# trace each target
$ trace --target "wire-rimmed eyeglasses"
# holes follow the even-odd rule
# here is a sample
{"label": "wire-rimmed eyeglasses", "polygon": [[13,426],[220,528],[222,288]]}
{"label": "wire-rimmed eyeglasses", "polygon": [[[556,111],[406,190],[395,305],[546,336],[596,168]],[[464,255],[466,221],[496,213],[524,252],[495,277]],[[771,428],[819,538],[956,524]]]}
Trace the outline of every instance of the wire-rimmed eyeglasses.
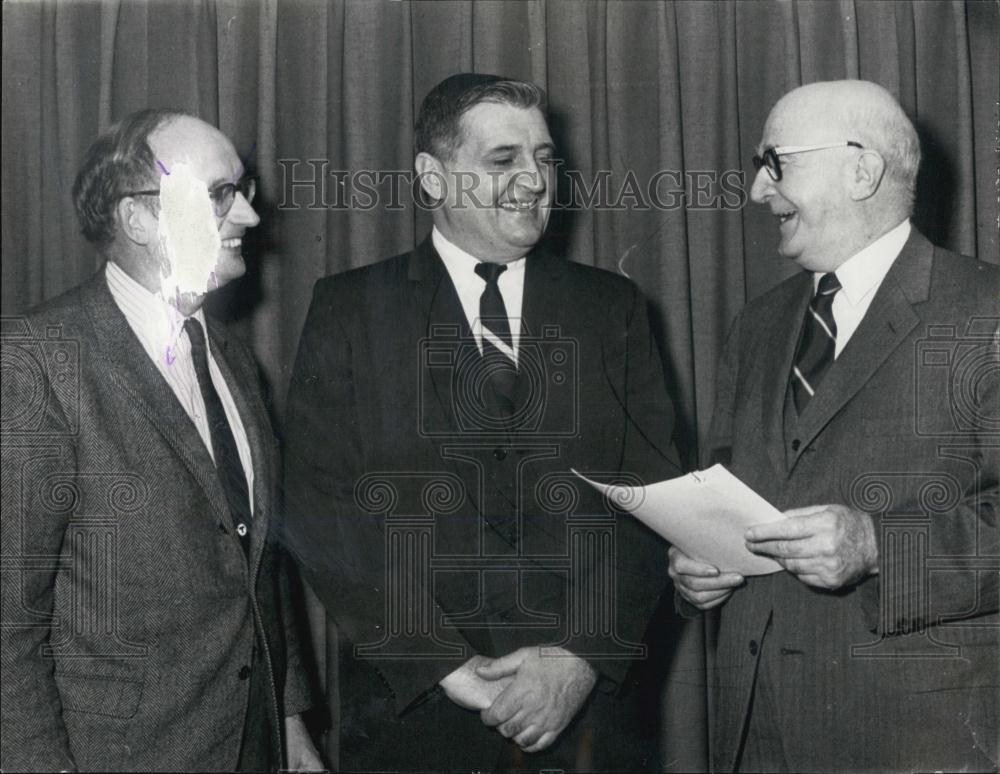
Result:
{"label": "wire-rimmed eyeglasses", "polygon": [[776,182],[782,180],[782,172],[780,157],[786,155],[843,147],[849,147],[864,148],[861,144],[855,141],[845,141],[840,142],[799,146],[783,146],[766,148],[760,156],[755,155],[752,159],[755,171],[759,171],[761,167],[765,167],[770,177]]}
{"label": "wire-rimmed eyeglasses", "polygon": [[[215,215],[221,218],[228,214],[235,200],[236,192],[242,194],[248,203],[252,202],[256,191],[256,176],[245,176],[234,183],[229,182],[218,185],[208,191]],[[119,194],[119,198],[134,196],[149,196],[161,194],[159,189],[132,191]]]}

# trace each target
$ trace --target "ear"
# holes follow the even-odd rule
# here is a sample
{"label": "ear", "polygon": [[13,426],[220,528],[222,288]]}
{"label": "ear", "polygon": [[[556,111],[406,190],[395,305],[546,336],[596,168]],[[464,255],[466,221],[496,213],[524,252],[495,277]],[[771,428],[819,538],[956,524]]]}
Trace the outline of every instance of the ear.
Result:
{"label": "ear", "polygon": [[154,236],[151,232],[150,223],[151,215],[148,210],[140,206],[135,197],[124,197],[116,204],[116,217],[121,230],[125,237],[135,244],[146,246]]}
{"label": "ear", "polygon": [[864,149],[860,154],[853,172],[851,183],[851,198],[855,201],[861,201],[869,198],[875,194],[879,187],[885,172],[885,162],[881,154],[872,149]]}
{"label": "ear", "polygon": [[416,156],[414,164],[422,190],[433,202],[439,202],[445,198],[447,187],[444,174],[444,168],[437,158],[426,152],[421,152]]}

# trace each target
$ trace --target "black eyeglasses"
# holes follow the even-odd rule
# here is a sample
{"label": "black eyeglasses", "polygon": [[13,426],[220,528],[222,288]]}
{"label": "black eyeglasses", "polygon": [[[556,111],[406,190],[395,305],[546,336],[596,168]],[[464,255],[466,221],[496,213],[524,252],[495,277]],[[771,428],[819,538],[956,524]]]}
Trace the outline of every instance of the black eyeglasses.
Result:
{"label": "black eyeglasses", "polygon": [[776,182],[782,180],[782,170],[780,162],[780,156],[843,147],[849,147],[864,148],[861,144],[855,141],[841,141],[839,142],[814,145],[796,146],[785,146],[766,148],[760,156],[754,156],[752,160],[755,171],[759,171],[762,166],[766,168],[770,177]]}
{"label": "black eyeglasses", "polygon": [[[242,194],[248,203],[252,203],[256,190],[256,176],[246,176],[234,183],[223,183],[209,190],[209,196],[212,202],[214,212],[216,216],[221,218],[228,214],[235,200],[236,192]],[[125,192],[120,194],[119,198],[144,195],[160,195],[160,189]]]}

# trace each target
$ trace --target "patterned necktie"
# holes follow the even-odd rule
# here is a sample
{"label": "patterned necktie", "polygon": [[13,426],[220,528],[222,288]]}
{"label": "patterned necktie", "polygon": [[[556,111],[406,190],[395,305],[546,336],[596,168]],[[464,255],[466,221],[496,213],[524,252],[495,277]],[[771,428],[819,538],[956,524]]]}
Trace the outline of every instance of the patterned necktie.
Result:
{"label": "patterned necktie", "polygon": [[792,378],[793,395],[798,414],[802,413],[834,360],[837,330],[832,311],[834,296],[842,288],[834,273],[827,273],[820,278],[817,291],[808,308],[802,334],[795,356]]}
{"label": "patterned necktie", "polygon": [[497,403],[496,407],[502,414],[511,415],[514,410],[514,392],[517,374],[517,370],[508,315],[498,284],[498,278],[506,269],[506,265],[484,262],[476,264],[475,273],[487,282],[480,299],[480,319],[482,335],[483,366],[487,370],[488,380],[493,389]]}
{"label": "patterned necktie", "polygon": [[245,551],[249,550],[248,546],[251,517],[247,480],[239,455],[235,440],[221,400],[211,379],[204,331],[199,321],[188,317],[183,326],[190,342],[193,363],[207,415],[214,458],[218,475],[227,499],[231,514],[237,525],[237,533]]}

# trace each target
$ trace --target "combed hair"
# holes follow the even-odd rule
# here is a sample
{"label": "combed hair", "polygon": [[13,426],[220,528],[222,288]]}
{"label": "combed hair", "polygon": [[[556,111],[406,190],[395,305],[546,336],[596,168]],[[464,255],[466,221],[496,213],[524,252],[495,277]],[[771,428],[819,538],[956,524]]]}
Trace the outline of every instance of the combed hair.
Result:
{"label": "combed hair", "polygon": [[115,209],[117,203],[128,191],[156,188],[155,159],[148,142],[149,136],[158,128],[174,118],[189,115],[181,111],[164,108],[151,108],[132,113],[106,131],[88,149],[74,183],[72,193],[75,209],[84,237],[99,248],[107,247],[114,241],[116,232]]}
{"label": "combed hair", "polygon": [[463,73],[451,76],[438,84],[424,99],[419,111],[415,129],[415,153],[426,152],[440,159],[452,159],[461,138],[460,118],[476,105],[489,102],[509,105],[521,108],[538,108],[545,111],[546,96],[544,90],[532,83],[488,74]]}

